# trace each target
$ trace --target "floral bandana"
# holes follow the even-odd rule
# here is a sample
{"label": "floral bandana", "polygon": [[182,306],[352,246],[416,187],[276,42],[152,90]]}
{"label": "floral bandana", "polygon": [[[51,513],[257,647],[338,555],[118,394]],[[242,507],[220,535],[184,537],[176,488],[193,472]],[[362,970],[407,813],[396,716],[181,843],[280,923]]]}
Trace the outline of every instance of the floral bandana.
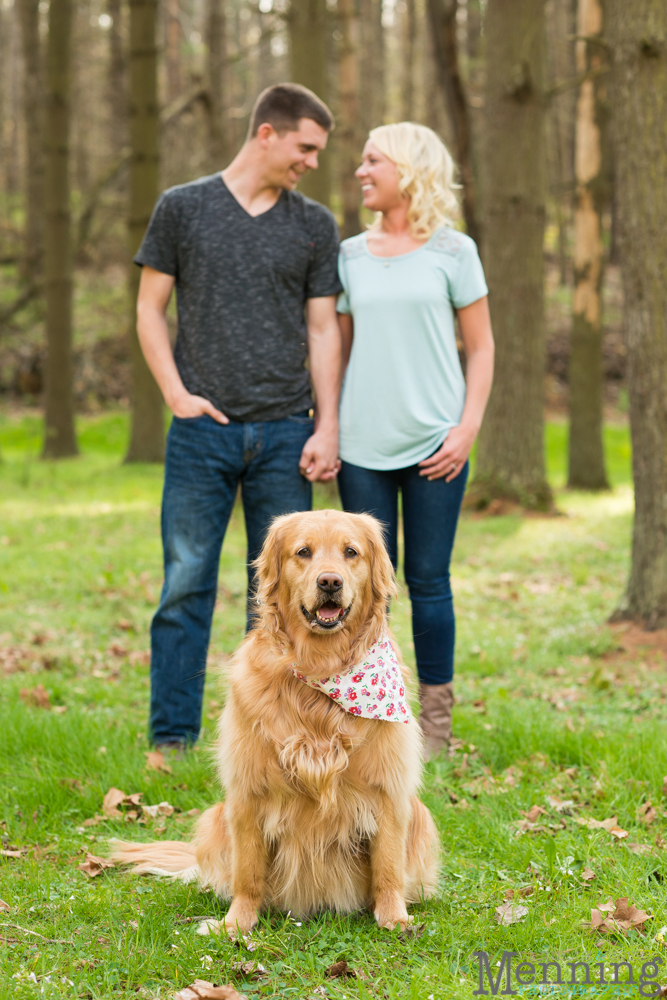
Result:
{"label": "floral bandana", "polygon": [[295,664],[291,669],[295,677],[317,690],[321,691],[337,703],[349,714],[375,720],[394,721],[408,723],[411,717],[404,684],[395,651],[385,633],[365,654],[359,663],[343,674],[313,680],[298,671]]}

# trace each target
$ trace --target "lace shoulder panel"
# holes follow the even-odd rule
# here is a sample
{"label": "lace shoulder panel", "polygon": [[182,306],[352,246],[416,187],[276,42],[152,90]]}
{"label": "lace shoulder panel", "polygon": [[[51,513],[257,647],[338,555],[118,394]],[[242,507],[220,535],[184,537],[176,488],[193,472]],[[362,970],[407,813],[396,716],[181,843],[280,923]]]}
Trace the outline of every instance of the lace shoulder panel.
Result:
{"label": "lace shoulder panel", "polygon": [[340,244],[340,252],[343,259],[347,260],[359,257],[365,254],[365,244],[366,234],[362,233],[347,239]]}
{"label": "lace shoulder panel", "polygon": [[433,252],[452,254],[458,254],[461,250],[464,244],[465,236],[456,230],[447,226],[443,226],[434,233],[425,248]]}

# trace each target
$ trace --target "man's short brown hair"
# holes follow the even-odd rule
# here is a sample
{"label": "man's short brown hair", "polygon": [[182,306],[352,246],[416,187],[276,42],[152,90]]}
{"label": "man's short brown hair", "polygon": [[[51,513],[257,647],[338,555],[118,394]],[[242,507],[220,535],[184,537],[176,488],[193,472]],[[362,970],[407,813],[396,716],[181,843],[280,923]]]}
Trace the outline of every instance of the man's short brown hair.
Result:
{"label": "man's short brown hair", "polygon": [[255,136],[261,124],[268,123],[281,135],[289,131],[297,131],[300,119],[309,118],[329,133],[334,125],[333,117],[328,107],[312,91],[301,85],[293,83],[282,83],[267,88],[259,95],[252,110],[249,133],[250,138]]}

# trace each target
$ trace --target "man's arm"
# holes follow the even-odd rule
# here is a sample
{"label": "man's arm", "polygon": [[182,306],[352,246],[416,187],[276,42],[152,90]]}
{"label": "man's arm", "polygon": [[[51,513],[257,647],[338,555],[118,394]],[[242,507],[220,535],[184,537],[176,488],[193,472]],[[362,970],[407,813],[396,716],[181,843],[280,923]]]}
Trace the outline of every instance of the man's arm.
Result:
{"label": "man's arm", "polygon": [[175,282],[174,277],[144,265],[141,276],[137,304],[137,332],[144,357],[163,394],[166,404],[175,416],[189,419],[206,413],[219,423],[228,424],[228,418],[203,397],[190,394],[184,386],[174,360],[166,318],[166,311]]}
{"label": "man's arm", "polygon": [[304,446],[299,465],[301,472],[310,482],[334,480],[339,467],[338,456],[338,409],[341,381],[341,339],[335,311],[336,295],[308,299],[306,309],[310,371],[316,399],[315,431]]}

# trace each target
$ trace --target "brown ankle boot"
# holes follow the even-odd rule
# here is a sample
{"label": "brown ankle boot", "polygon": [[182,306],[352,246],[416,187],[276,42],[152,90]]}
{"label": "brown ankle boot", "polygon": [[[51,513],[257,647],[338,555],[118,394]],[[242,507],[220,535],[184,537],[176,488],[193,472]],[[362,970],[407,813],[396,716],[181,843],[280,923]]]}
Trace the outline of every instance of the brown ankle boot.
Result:
{"label": "brown ankle boot", "polygon": [[425,736],[425,759],[428,760],[438,754],[440,750],[448,746],[451,735],[451,725],[452,707],[454,703],[453,682],[449,682],[445,684],[433,685],[419,683],[419,697],[421,709],[420,716],[420,723]]}

